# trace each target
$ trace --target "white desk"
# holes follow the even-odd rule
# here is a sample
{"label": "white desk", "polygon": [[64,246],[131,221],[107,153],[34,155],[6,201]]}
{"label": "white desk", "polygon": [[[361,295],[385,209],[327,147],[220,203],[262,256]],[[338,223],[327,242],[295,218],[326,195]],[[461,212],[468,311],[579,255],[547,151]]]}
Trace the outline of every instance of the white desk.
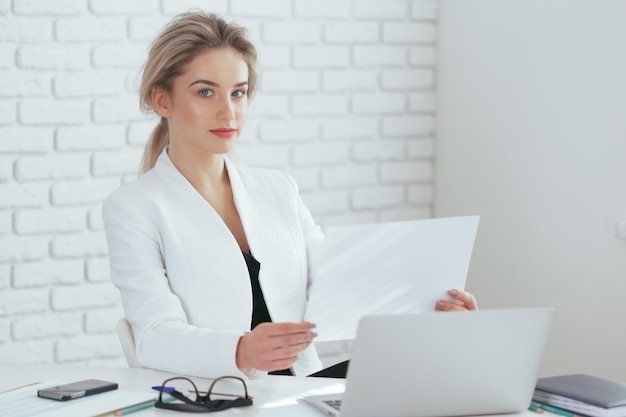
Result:
{"label": "white desk", "polygon": [[[267,417],[319,417],[326,415],[297,398],[303,394],[312,392],[321,393],[343,392],[345,380],[326,378],[308,378],[285,376],[268,376],[266,380],[252,381],[248,383],[249,394],[254,397],[254,407],[237,408],[211,414],[216,417],[229,415]],[[63,365],[24,364],[0,362],[0,392],[23,385],[50,380],[55,380],[71,382],[91,378],[102,379],[117,382],[121,390],[134,391],[151,391],[151,386],[160,384],[166,379],[176,375],[164,372],[146,369],[86,367]],[[192,415],[194,413],[174,413],[170,411],[151,408],[130,415],[140,417],[155,416]],[[208,389],[211,379],[192,378],[200,390]],[[537,417],[536,413],[529,411],[519,414],[488,417]]]}
{"label": "white desk", "polygon": [[[149,369],[86,367],[63,365],[49,365],[0,362],[0,392],[13,388],[37,382],[52,380],[71,382],[91,378],[108,380],[118,383],[121,390],[151,392],[151,386],[159,385],[166,379],[177,375]],[[324,415],[313,407],[295,399],[301,394],[309,391],[322,390],[319,392],[343,392],[344,383],[343,379],[317,378],[306,378],[286,376],[269,376],[264,380],[247,382],[250,395],[254,397],[254,407],[236,408],[213,414],[217,416],[235,415],[239,416],[278,417],[282,416],[319,417]],[[140,417],[155,416],[192,415],[194,413],[174,413],[170,411],[151,408],[130,415]],[[200,378],[191,378],[201,390],[207,390],[212,380]]]}

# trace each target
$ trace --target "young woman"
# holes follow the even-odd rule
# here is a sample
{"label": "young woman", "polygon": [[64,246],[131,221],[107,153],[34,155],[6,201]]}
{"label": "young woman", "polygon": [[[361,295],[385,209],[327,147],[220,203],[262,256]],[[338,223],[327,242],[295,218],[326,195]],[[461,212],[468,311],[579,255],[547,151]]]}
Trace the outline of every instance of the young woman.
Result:
{"label": "young woman", "polygon": [[[256,52],[242,28],[211,14],[194,12],[179,15],[170,22],[152,44],[144,70],[140,91],[141,106],[146,111],[155,111],[161,118],[146,146],[140,177],[113,193],[104,203],[103,210],[113,281],[120,291],[126,316],[133,328],[138,360],[142,366],[183,374],[210,377],[229,375],[257,378],[269,371],[287,371],[296,375],[310,375],[322,368],[312,342],[315,336],[314,324],[302,321],[316,254],[320,251],[324,237],[300,198],[296,184],[289,176],[279,171],[235,166],[226,156],[242,132],[249,102],[256,89]],[[455,290],[451,294],[459,303],[441,300],[435,308],[442,310],[477,309],[471,294]]]}

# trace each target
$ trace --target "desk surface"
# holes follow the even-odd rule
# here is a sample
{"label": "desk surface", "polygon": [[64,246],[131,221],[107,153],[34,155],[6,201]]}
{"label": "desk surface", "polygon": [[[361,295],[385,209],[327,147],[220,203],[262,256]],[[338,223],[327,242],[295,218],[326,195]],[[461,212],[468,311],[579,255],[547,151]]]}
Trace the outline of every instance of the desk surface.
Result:
{"label": "desk surface", "polygon": [[[249,393],[255,398],[255,406],[248,408],[241,408],[220,412],[214,416],[236,415],[240,416],[275,417],[320,417],[324,414],[298,398],[307,393],[323,394],[344,391],[344,380],[325,378],[311,378],[284,376],[269,376],[264,380],[252,381],[248,383]],[[102,379],[117,382],[121,390],[134,391],[151,391],[151,386],[160,384],[166,379],[175,375],[170,373],[148,369],[88,367],[65,365],[54,365],[32,364],[0,362],[0,392],[13,388],[37,382],[55,380],[71,382],[91,378]],[[156,416],[173,416],[172,412],[151,408],[130,415],[139,417]],[[192,378],[198,385],[199,389],[207,389],[212,380],[200,378]],[[535,413],[529,412],[513,415],[519,417],[537,417]],[[503,417],[511,417],[510,414]]]}
{"label": "desk surface", "polygon": [[[91,378],[107,380],[117,382],[121,390],[151,392],[151,386],[160,384],[166,379],[176,375],[170,373],[148,369],[115,368],[33,364],[0,362],[0,392],[13,388],[47,380],[55,380],[71,382]],[[271,416],[275,417],[286,416],[319,417],[323,415],[310,405],[297,400],[298,396],[306,392],[330,393],[343,391],[343,379],[309,378],[285,376],[268,376],[267,379],[248,382],[249,394],[255,398],[255,405],[250,408],[242,408],[220,412],[219,415],[258,416]],[[151,408],[130,415],[139,417],[156,416],[172,416],[172,412]],[[206,390],[210,386],[211,380],[193,377],[199,389]]]}

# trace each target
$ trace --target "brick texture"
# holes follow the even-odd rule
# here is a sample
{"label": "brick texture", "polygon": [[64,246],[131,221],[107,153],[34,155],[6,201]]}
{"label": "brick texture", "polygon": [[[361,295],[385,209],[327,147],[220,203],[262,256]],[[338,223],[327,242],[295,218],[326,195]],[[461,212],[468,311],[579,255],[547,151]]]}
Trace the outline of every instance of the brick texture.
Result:
{"label": "brick texture", "polygon": [[245,133],[231,157],[241,164],[278,168],[289,172],[298,183],[305,202],[321,226],[424,218],[432,214],[435,145],[437,36],[438,13],[436,0],[213,0],[207,3],[190,0],[0,0],[0,360],[104,366],[125,364],[114,326],[123,313],[118,291],[112,286],[100,206],[105,197],[136,176],[144,144],[158,119],[138,111],[137,80],[152,38],[173,15],[199,6],[246,25],[259,51],[260,88],[251,105]]}

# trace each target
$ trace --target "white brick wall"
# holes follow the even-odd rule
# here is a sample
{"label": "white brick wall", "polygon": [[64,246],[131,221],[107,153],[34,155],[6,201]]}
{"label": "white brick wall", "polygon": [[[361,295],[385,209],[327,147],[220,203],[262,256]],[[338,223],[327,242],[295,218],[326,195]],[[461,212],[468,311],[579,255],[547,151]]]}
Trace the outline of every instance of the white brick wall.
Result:
{"label": "white brick wall", "polygon": [[[103,198],[136,175],[143,146],[156,120],[139,113],[137,93],[138,75],[153,36],[174,14],[196,7],[225,14],[247,27],[259,50],[260,89],[251,106],[247,129],[232,157],[241,163],[287,169],[299,183],[303,198],[322,226],[431,217],[433,196],[437,30],[437,0],[40,0],[0,0],[0,360],[101,365],[125,365],[114,326],[123,314],[117,290],[111,284],[100,207]],[[325,358],[341,355],[336,346],[321,347]]]}

